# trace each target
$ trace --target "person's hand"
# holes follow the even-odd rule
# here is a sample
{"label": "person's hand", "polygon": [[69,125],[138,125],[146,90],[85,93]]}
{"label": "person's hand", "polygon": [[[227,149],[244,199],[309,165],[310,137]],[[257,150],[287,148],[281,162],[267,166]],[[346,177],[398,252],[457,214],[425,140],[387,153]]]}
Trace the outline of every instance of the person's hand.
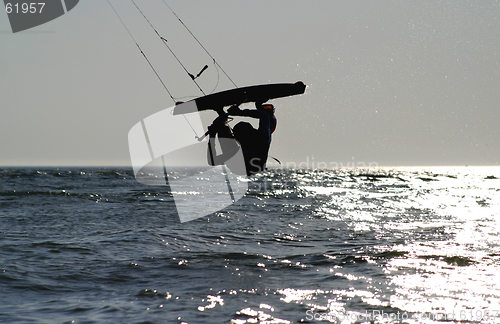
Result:
{"label": "person's hand", "polygon": [[237,116],[241,114],[241,109],[237,106],[231,106],[227,111],[229,115],[233,115]]}
{"label": "person's hand", "polygon": [[256,109],[261,110],[265,109],[263,107],[264,103],[268,101],[270,99],[266,98],[260,98],[260,100],[256,101],[255,104]]}

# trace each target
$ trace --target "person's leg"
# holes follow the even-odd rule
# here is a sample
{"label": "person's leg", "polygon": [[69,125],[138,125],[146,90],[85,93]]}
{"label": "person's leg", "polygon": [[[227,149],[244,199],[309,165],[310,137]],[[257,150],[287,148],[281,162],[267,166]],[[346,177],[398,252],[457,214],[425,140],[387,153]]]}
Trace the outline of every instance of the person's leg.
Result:
{"label": "person's leg", "polygon": [[[219,165],[223,164],[234,156],[238,152],[240,148],[237,141],[235,140],[230,128],[219,120],[219,121],[216,120],[211,126],[213,131],[210,135],[209,140],[207,154],[207,159],[210,166]],[[217,137],[220,146],[221,154],[217,154],[215,146],[215,137]]]}
{"label": "person's leg", "polygon": [[217,134],[219,143],[221,147],[222,153],[222,155],[225,155],[227,161],[229,159],[238,151],[239,147],[238,143],[234,138],[234,136],[229,126],[225,125],[220,127]]}

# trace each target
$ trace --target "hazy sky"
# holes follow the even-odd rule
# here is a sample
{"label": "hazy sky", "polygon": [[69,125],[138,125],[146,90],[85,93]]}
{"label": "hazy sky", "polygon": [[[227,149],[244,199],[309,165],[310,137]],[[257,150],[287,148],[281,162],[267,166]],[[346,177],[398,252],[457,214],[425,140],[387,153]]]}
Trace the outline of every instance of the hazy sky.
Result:
{"label": "hazy sky", "polygon": [[[305,95],[273,101],[277,109],[278,127],[274,135],[270,154],[285,162],[325,163],[332,166],[349,162],[385,165],[500,165],[500,2],[495,0],[392,1],[289,1],[166,1],[216,59],[238,86],[267,83],[303,81],[308,87]],[[81,1],[72,11],[48,23],[13,35],[5,11],[0,11],[0,165],[130,165],[127,138],[129,128],[146,117],[174,104],[105,0]],[[134,36],[176,98],[199,96],[198,90],[130,1],[126,0],[111,0]],[[217,71],[211,61],[161,0],[135,0],[189,70],[195,74],[207,63],[210,67],[199,80],[206,92],[211,92],[217,84]],[[216,91],[230,88],[231,84],[221,75]]]}

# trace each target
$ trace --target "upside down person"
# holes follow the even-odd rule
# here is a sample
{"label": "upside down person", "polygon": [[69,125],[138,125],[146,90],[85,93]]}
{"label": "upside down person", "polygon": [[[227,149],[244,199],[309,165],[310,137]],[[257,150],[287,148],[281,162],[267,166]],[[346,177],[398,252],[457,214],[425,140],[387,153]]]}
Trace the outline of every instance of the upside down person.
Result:
{"label": "upside down person", "polygon": [[[236,106],[231,106],[226,114],[222,109],[218,110],[219,116],[209,128],[209,139],[207,155],[208,162],[211,166],[226,164],[234,173],[249,176],[260,172],[266,170],[266,163],[271,142],[271,135],[275,130],[277,122],[274,112],[274,107],[270,104],[266,104],[256,103],[256,109],[248,109],[242,110]],[[259,126],[256,130],[250,123],[242,121],[235,125],[232,131],[226,124],[228,115],[236,116],[249,117],[259,119]],[[230,160],[240,149],[242,150],[244,160],[245,170],[243,170],[241,164]],[[217,135],[223,154],[217,155],[215,151],[215,138]]]}

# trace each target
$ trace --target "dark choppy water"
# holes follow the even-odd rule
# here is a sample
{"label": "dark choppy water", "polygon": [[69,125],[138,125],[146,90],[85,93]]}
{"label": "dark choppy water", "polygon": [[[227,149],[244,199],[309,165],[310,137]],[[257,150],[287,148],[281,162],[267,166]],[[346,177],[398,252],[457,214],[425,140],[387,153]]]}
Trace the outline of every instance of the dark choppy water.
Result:
{"label": "dark choppy water", "polygon": [[413,323],[447,321],[500,322],[500,179],[500,168],[469,168],[463,167],[362,170],[290,171],[270,171],[254,179],[246,196],[221,212],[193,221],[181,224],[172,209],[173,200],[163,187],[149,187],[137,183],[129,169],[63,168],[12,168],[0,170],[0,323],[276,323],[319,322],[406,322]]}

